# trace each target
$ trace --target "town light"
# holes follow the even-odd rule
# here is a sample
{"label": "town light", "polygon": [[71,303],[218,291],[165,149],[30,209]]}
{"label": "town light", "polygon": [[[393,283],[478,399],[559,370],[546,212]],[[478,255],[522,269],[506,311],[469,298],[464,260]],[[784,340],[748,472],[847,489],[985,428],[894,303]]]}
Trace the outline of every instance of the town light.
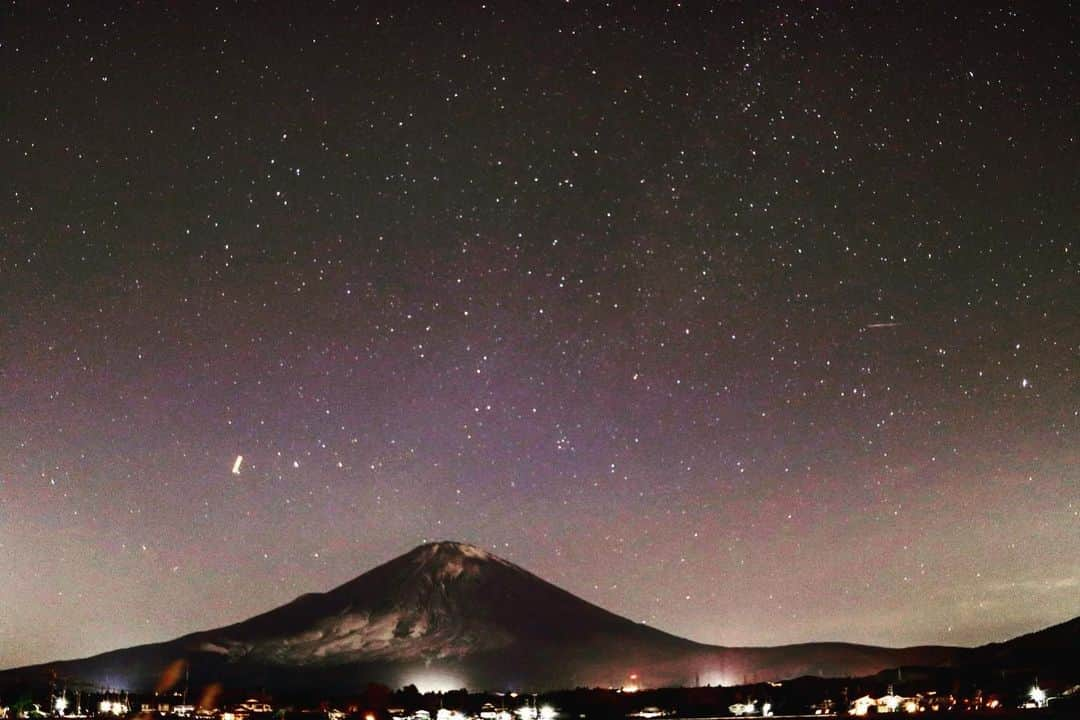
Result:
{"label": "town light", "polygon": [[409,682],[417,687],[421,693],[435,692],[444,693],[465,687],[466,683],[462,678],[450,672],[434,669],[408,677]]}
{"label": "town light", "polygon": [[63,715],[68,706],[68,702],[65,696],[60,696],[55,699],[54,708],[59,715]]}
{"label": "town light", "polygon": [[1036,685],[1029,691],[1029,698],[1040,708],[1046,706],[1047,698],[1046,691],[1040,688]]}
{"label": "town light", "polygon": [[126,704],[118,700],[102,700],[99,704],[99,713],[104,714],[122,715],[127,714],[129,708]]}

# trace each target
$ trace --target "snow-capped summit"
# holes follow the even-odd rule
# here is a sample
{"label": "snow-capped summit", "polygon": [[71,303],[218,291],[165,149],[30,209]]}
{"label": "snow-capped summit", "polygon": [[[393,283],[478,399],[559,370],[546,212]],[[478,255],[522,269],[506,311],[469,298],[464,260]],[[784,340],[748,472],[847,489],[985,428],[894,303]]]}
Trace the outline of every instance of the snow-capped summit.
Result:
{"label": "snow-capped summit", "polygon": [[489,553],[481,548],[467,543],[452,541],[438,541],[419,546],[405,556],[413,558],[414,563],[433,569],[441,577],[455,577],[468,568],[475,572],[480,563],[491,561],[508,564],[505,560]]}

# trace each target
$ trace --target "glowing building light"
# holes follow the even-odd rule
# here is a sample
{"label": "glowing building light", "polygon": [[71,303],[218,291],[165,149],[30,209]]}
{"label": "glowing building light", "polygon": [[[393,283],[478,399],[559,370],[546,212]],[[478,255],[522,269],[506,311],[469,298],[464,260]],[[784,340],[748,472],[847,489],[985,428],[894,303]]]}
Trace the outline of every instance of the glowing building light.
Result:
{"label": "glowing building light", "polygon": [[876,701],[869,696],[864,696],[854,700],[849,711],[849,715],[860,716],[860,717],[869,714],[871,706],[876,706]]}
{"label": "glowing building light", "polygon": [[748,703],[737,703],[729,706],[729,711],[734,715],[738,717],[746,715],[751,715],[756,713],[756,703],[752,701]]}
{"label": "glowing building light", "polygon": [[543,705],[539,710],[539,716],[541,720],[552,720],[557,716],[557,712],[552,706],[548,705]]}
{"label": "glowing building light", "polygon": [[1046,691],[1037,686],[1033,686],[1029,693],[1029,698],[1039,707],[1045,707],[1047,702],[1047,696]]}
{"label": "glowing building light", "polygon": [[126,715],[129,711],[129,708],[127,704],[118,700],[102,700],[98,706],[100,714]]}

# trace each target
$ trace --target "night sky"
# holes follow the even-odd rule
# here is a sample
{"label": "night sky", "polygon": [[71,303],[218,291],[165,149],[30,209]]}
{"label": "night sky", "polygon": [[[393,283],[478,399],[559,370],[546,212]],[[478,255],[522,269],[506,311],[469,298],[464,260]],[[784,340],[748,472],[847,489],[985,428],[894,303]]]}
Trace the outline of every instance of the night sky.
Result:
{"label": "night sky", "polygon": [[487,2],[258,5],[223,1],[213,5],[100,3],[5,2],[0,19],[0,667],[83,655],[222,625],[343,582],[428,539],[474,542],[607,609],[696,640],[733,645],[841,639],[891,645],[996,641],[1080,615],[1080,147],[1080,21],[1074,4],[1018,3],[1014,9],[976,10],[957,3],[848,4]]}

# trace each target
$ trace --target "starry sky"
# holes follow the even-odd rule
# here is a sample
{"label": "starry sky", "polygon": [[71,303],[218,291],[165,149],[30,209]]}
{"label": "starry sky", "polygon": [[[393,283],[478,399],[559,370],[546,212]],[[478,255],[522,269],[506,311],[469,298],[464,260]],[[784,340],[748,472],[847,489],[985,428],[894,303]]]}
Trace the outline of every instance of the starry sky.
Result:
{"label": "starry sky", "polygon": [[235,622],[309,592],[326,590],[428,539],[472,541],[607,609],[696,640],[731,645],[843,640],[893,645],[995,641],[1080,615],[1080,362],[1079,17],[1069,2],[979,10],[951,3],[452,2],[4,4],[0,17],[0,571],[0,667],[83,655]]}

